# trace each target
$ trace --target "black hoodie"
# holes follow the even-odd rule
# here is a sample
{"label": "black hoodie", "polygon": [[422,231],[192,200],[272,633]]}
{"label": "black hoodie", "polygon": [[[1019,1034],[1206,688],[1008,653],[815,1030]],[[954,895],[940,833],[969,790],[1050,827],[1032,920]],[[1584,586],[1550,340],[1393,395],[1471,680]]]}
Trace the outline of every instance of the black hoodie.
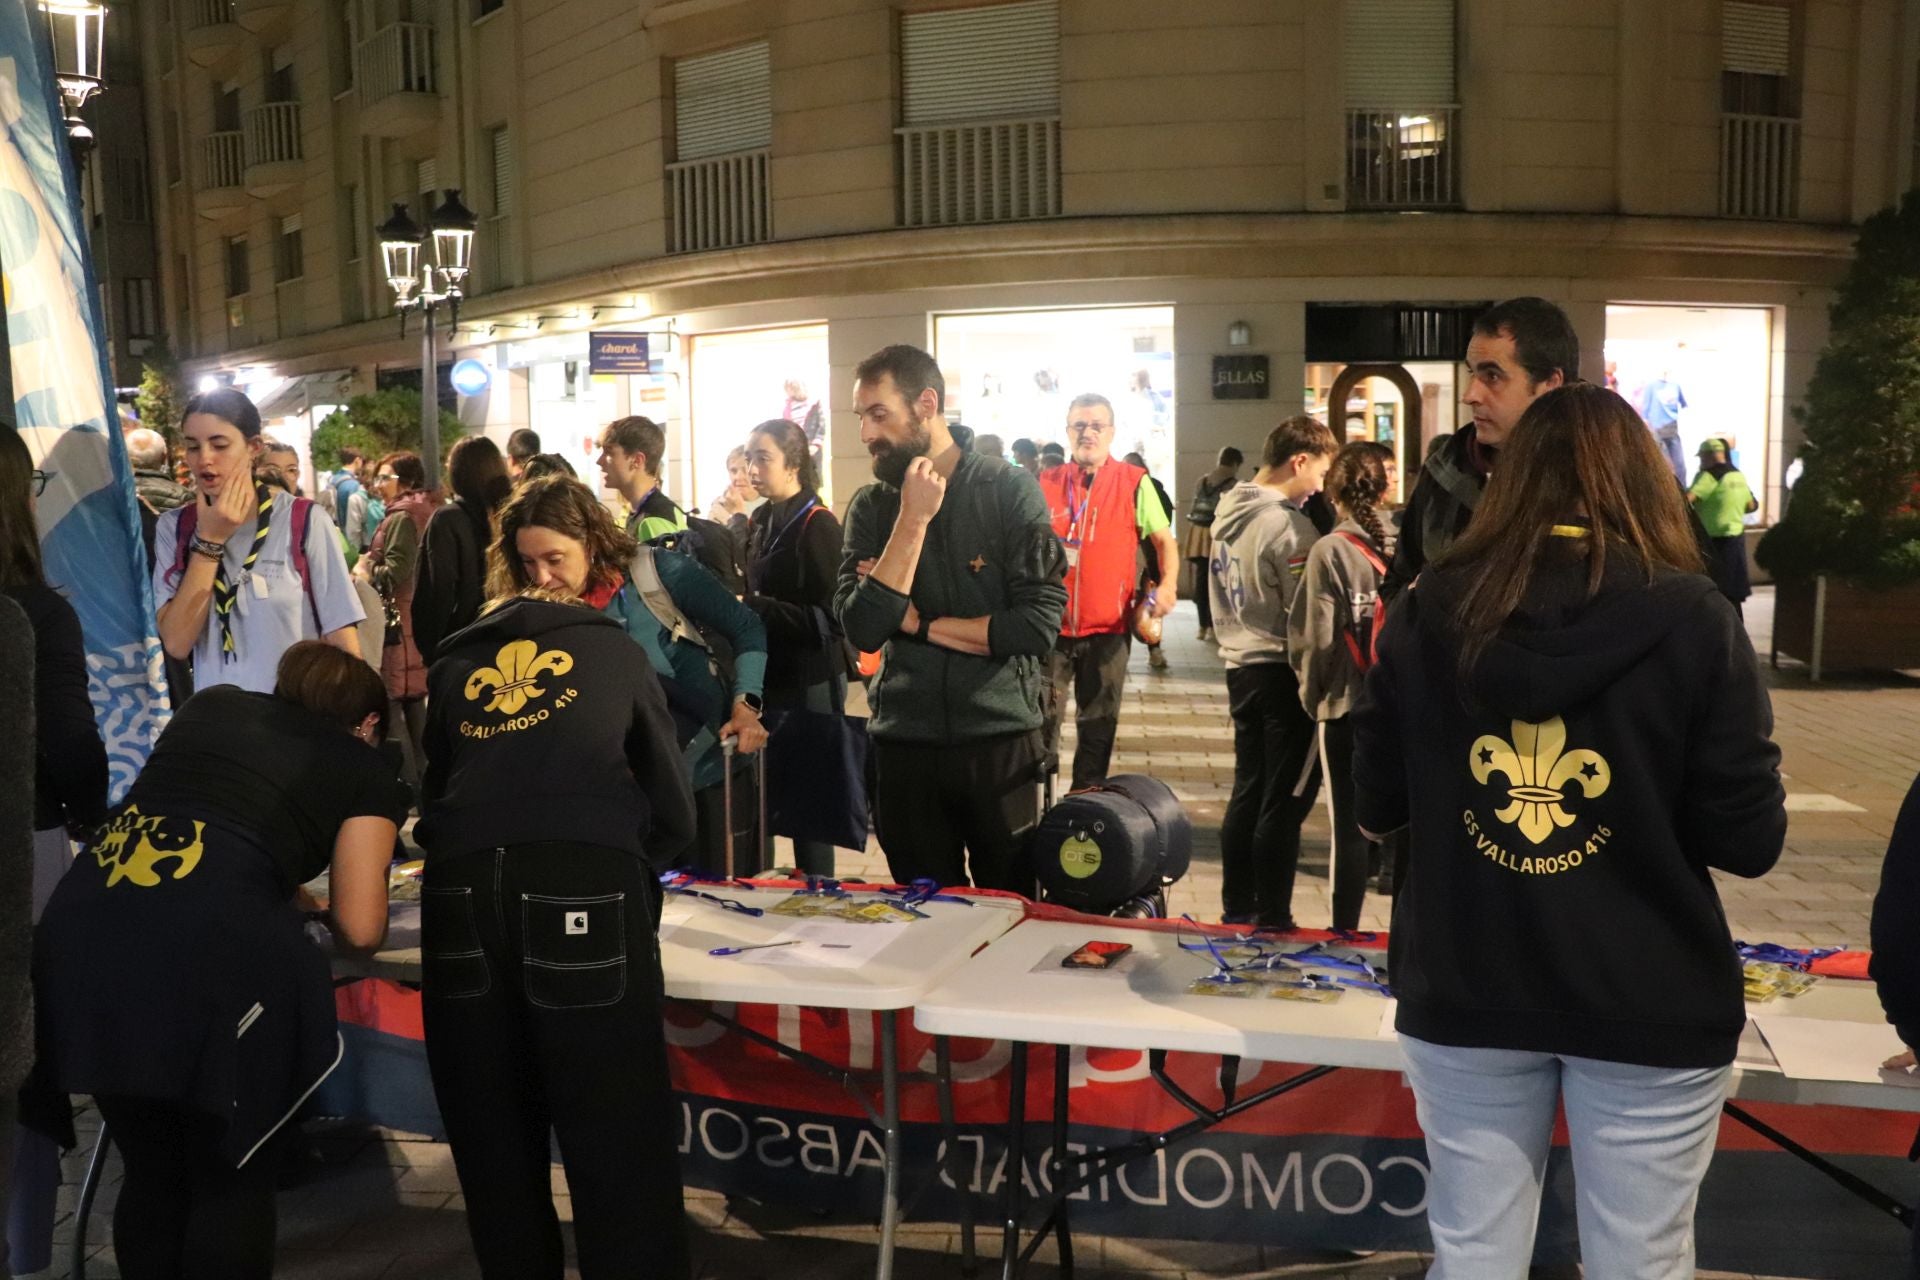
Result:
{"label": "black hoodie", "polygon": [[1397,899],[1389,965],[1401,1033],[1443,1045],[1527,1050],[1670,1068],[1710,1068],[1731,1062],[1745,1020],[1740,969],[1709,867],[1752,878],[1771,869],[1783,846],[1786,820],[1770,706],[1750,643],[1731,607],[1704,576],[1667,572],[1650,584],[1616,554],[1598,595],[1589,602],[1579,545],[1554,540],[1526,601],[1476,666],[1471,699],[1459,697],[1458,646],[1450,619],[1462,584],[1459,570],[1431,569],[1393,605],[1363,697],[1354,712],[1356,816],[1361,827],[1380,834],[1410,824],[1409,872]]}
{"label": "black hoodie", "polygon": [[694,828],[693,803],[660,681],[644,654],[614,619],[583,606],[524,599],[510,602],[446,639],[429,675],[429,718],[424,741],[428,764],[416,837],[432,858],[448,857],[482,849],[537,842],[570,841],[624,850],[663,867],[690,842]]}

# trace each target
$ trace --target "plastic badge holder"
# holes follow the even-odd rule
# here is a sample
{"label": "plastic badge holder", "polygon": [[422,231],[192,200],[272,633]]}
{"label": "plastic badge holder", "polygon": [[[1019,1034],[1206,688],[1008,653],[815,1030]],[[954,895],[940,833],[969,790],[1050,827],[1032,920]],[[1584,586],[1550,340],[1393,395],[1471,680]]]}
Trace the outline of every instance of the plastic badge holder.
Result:
{"label": "plastic badge holder", "polygon": [[849,900],[832,913],[854,923],[910,923],[925,916],[887,901],[873,901],[857,904]]}
{"label": "plastic badge holder", "polygon": [[1205,976],[1194,981],[1188,988],[1188,994],[1202,996],[1232,998],[1253,998],[1261,993],[1262,985],[1239,976],[1222,972]]}

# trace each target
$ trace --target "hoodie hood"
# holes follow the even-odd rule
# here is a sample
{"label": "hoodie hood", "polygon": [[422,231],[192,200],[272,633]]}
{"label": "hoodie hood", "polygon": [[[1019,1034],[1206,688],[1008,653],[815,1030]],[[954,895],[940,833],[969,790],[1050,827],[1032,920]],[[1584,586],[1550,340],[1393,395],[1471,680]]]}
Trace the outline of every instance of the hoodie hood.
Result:
{"label": "hoodie hood", "polygon": [[1263,513],[1282,506],[1299,509],[1273,489],[1248,480],[1235,485],[1220,497],[1216,507],[1212,533],[1215,538],[1235,538]]}
{"label": "hoodie hood", "polygon": [[438,651],[443,654],[449,654],[469,644],[486,643],[501,645],[516,640],[537,638],[564,628],[590,626],[620,627],[619,622],[583,604],[566,604],[520,597],[484,614],[474,622],[444,640]]}
{"label": "hoodie hood", "polygon": [[1424,474],[1470,511],[1476,508],[1486,485],[1486,467],[1490,466],[1493,451],[1479,444],[1475,426],[1469,424],[1438,442],[1430,452],[1423,467]]}
{"label": "hoodie hood", "polygon": [[[1480,704],[1508,718],[1540,723],[1596,697],[1659,645],[1716,586],[1705,576],[1663,569],[1650,582],[1623,552],[1609,556],[1599,593],[1588,600],[1586,558],[1551,547],[1521,606],[1487,648],[1475,670],[1471,691]],[[1457,569],[1428,570],[1418,585],[1421,627],[1451,629],[1465,586],[1465,574]]]}

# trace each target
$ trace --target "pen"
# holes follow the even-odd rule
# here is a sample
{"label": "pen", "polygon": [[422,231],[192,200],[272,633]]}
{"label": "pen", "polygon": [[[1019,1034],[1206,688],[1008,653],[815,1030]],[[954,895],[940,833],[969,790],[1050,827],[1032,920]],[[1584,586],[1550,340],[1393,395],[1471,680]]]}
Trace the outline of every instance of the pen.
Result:
{"label": "pen", "polygon": [[797,944],[799,940],[795,939],[785,941],[715,948],[709,951],[710,956],[729,956],[736,955],[753,950],[788,946]]}

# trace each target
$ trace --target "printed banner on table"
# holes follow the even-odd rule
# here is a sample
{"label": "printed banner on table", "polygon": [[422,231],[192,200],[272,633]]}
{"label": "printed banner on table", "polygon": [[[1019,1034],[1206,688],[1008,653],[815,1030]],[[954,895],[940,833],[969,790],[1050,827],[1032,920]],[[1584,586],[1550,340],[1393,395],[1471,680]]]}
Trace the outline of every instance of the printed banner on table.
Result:
{"label": "printed banner on table", "polygon": [[[1071,1221],[1089,1235],[1231,1242],[1301,1249],[1425,1249],[1428,1165],[1411,1094],[1396,1073],[1347,1069],[1335,1072],[1110,1174],[1072,1198]],[[847,1221],[876,1221],[884,1170],[881,1132],[837,1084],[701,1017],[699,1005],[674,1003],[667,1021],[683,1176],[687,1184]],[[1844,1280],[1901,1273],[1909,1238],[1899,1224],[1730,1119],[1723,1120],[1717,1153],[1701,1194],[1696,1233],[1702,1267]],[[957,1222],[965,1185],[986,1251],[994,1252],[1007,1179],[1017,1176],[1030,1194],[1049,1188],[1053,1050],[1031,1051],[1024,1156],[1009,1162],[1005,1138],[1011,1046],[1003,1041],[954,1040],[952,1049],[958,1145],[955,1179],[939,1173],[942,1139],[936,1091],[928,1078],[902,1082],[903,1200],[910,1220]],[[356,1115],[416,1133],[441,1135],[424,1058],[418,993],[391,983],[361,980],[336,993],[348,1056],[317,1099],[324,1113]],[[1152,1080],[1145,1052],[1075,1048],[1069,1065],[1069,1152],[1109,1147],[1173,1129],[1192,1117]],[[1916,1170],[1903,1159],[1913,1137],[1914,1117],[1853,1109],[1745,1103],[1749,1112],[1900,1198],[1914,1199]],[[880,1034],[877,1014],[760,1005],[717,1008],[751,1028],[840,1068],[877,1073]],[[1572,1174],[1563,1125],[1556,1134],[1538,1235],[1538,1260],[1567,1261],[1577,1256]],[[1196,1099],[1218,1103],[1220,1058],[1172,1053],[1167,1075]],[[934,1043],[902,1013],[899,1034],[903,1072],[932,1074]],[[1244,1061],[1238,1065],[1237,1094],[1245,1096],[1306,1069],[1298,1065]]]}
{"label": "printed banner on table", "polygon": [[131,785],[165,719],[164,677],[131,472],[114,406],[95,281],[78,212],[74,171],[53,79],[45,20],[28,0],[0,0],[0,248],[17,425],[38,467],[50,476],[36,507],[47,579],[77,610],[87,643],[90,692],[111,765],[114,800]]}

